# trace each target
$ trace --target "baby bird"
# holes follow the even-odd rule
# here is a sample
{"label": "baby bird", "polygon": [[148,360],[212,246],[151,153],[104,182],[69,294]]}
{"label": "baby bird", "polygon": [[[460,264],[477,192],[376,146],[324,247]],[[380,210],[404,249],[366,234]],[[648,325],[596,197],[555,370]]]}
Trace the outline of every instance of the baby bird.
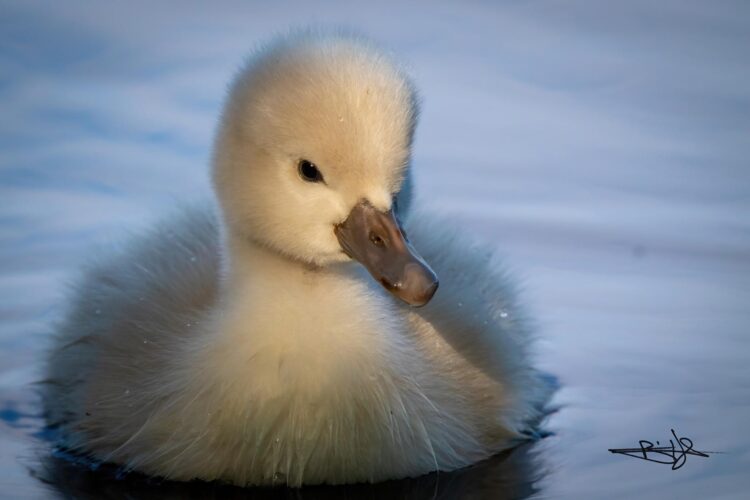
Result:
{"label": "baby bird", "polygon": [[280,37],[253,56],[235,78],[225,104],[215,140],[211,171],[218,205],[184,209],[142,237],[88,267],[50,351],[44,401],[49,424],[60,428],[63,447],[132,470],[175,480],[218,480],[242,486],[372,482],[461,468],[519,443],[538,420],[551,388],[529,363],[529,330],[508,279],[490,261],[485,251],[429,213],[411,212],[410,152],[419,109],[415,88],[401,68],[369,42],[348,35],[305,32]]}

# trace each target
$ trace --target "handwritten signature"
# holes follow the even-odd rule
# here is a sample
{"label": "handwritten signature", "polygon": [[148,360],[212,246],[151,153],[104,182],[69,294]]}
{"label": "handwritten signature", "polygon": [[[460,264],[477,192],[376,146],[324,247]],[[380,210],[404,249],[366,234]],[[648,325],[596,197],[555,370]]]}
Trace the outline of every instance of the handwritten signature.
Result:
{"label": "handwritten signature", "polygon": [[661,446],[658,440],[655,447],[652,442],[645,440],[639,440],[640,448],[608,449],[612,454],[621,454],[648,461],[663,464],[672,464],[672,470],[676,470],[685,465],[688,455],[708,458],[710,454],[718,453],[720,452],[698,451],[693,448],[694,445],[692,440],[686,437],[678,438],[674,429],[670,429],[675,440],[669,439],[670,446]]}

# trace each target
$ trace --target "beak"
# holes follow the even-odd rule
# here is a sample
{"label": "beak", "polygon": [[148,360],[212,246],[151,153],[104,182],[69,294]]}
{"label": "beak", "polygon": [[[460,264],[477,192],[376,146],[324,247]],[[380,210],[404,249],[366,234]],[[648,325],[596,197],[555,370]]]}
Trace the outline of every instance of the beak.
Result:
{"label": "beak", "polygon": [[380,212],[364,199],[354,207],[344,222],[335,226],[334,231],[345,253],[365,266],[372,276],[394,295],[408,304],[414,306],[422,306],[429,302],[438,287],[438,279],[433,271],[416,252],[406,238],[393,208],[386,212]]}

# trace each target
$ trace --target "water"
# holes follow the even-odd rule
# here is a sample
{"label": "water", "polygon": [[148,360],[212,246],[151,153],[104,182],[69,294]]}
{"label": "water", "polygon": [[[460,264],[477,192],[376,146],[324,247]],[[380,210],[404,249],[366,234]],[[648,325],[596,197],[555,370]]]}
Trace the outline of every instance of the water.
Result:
{"label": "water", "polygon": [[[95,471],[52,453],[44,436],[34,387],[47,339],[64,307],[65,283],[94,248],[117,242],[129,230],[143,226],[180,200],[203,196],[207,189],[205,170],[213,127],[226,82],[248,47],[278,28],[311,21],[348,24],[381,39],[411,65],[425,101],[414,157],[418,191],[425,202],[494,243],[525,284],[525,299],[537,318],[540,335],[538,363],[562,382],[546,427],[555,435],[465,471],[370,487],[252,492],[270,497],[581,498],[743,498],[750,485],[750,441],[743,425],[750,420],[750,121],[750,11],[745,3],[629,2],[618,4],[523,2],[403,6],[359,3],[262,7],[243,4],[182,7],[110,6],[3,3],[0,21],[0,324],[0,495],[10,498],[89,497],[242,497],[248,492],[219,486],[160,483],[107,468]],[[606,449],[636,447],[640,438],[665,444],[672,430],[693,440],[697,449],[724,452],[705,458],[690,456],[680,470],[610,453]]]}

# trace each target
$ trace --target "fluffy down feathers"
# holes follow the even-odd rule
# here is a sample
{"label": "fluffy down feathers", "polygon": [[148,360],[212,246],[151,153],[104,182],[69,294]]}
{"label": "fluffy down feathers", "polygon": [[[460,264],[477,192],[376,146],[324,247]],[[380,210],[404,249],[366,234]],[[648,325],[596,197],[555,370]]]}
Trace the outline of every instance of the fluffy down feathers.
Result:
{"label": "fluffy down feathers", "polygon": [[[384,480],[464,467],[517,443],[527,425],[537,420],[550,390],[529,364],[529,330],[508,280],[480,247],[466,245],[466,238],[425,213],[413,212],[406,223],[411,241],[441,277],[441,287],[429,305],[416,310],[399,303],[342,253],[330,231],[362,197],[387,208],[404,187],[416,110],[413,91],[400,70],[367,44],[347,37],[304,34],[279,41],[249,64],[233,86],[217,137],[214,170],[220,210],[207,206],[184,210],[85,272],[49,357],[45,403],[50,424],[60,426],[67,448],[147,473],[174,479],[217,479],[240,485],[341,483]],[[325,169],[326,185],[311,185],[298,178],[293,165],[305,154]]]}

